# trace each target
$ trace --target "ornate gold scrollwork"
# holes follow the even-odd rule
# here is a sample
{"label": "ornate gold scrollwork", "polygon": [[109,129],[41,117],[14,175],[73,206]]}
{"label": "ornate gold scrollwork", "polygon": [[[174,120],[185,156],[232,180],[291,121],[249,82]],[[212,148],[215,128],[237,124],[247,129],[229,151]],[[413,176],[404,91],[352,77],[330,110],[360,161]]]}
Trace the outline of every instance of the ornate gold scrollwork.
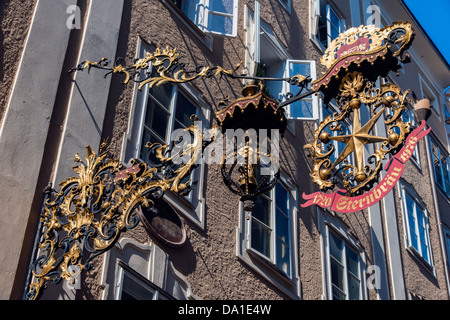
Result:
{"label": "ornate gold scrollwork", "polygon": [[[163,192],[170,190],[181,194],[190,191],[190,181],[182,182],[196,166],[196,161],[204,145],[202,129],[192,125],[184,130],[192,136],[191,141],[185,142],[183,147],[172,153],[166,145],[157,144],[147,145],[162,163],[159,167],[149,167],[147,163],[132,159],[130,168],[125,167],[117,160],[108,158],[108,148],[102,143],[98,156],[89,146],[84,162],[77,153],[74,160],[78,165],[73,168],[77,175],[62,182],[60,192],[47,189],[41,217],[42,225],[39,241],[39,255],[31,266],[34,280],[29,286],[27,299],[36,299],[48,281],[58,282],[62,279],[73,281],[84,270],[90,269],[92,259],[110,249],[115,243],[123,231],[135,228],[140,220],[134,210],[139,206],[148,207],[154,205],[154,200],[162,196]],[[91,254],[83,261],[83,251]],[[186,162],[178,161],[182,155],[187,158]]]}

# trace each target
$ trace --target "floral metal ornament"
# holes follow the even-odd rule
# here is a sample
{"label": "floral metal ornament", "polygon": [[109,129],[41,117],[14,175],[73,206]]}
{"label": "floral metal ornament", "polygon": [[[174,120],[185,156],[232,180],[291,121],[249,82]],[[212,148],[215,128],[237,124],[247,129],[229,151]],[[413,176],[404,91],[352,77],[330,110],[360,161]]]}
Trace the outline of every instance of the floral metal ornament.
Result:
{"label": "floral metal ornament", "polygon": [[[188,193],[193,183],[185,179],[196,166],[196,159],[208,141],[204,142],[202,130],[193,125],[185,129],[192,137],[191,142],[174,152],[159,144],[146,144],[161,162],[158,167],[151,167],[146,163],[131,159],[131,166],[127,168],[117,160],[109,158],[107,144],[102,144],[98,155],[90,147],[86,147],[87,153],[84,162],[77,153],[74,160],[77,164],[74,168],[75,176],[66,180],[60,184],[61,188],[59,193],[49,187],[46,191],[41,217],[41,225],[38,243],[39,254],[31,265],[33,280],[29,285],[26,295],[27,299],[37,299],[49,282],[58,283],[63,279],[70,282],[75,280],[82,271],[91,269],[91,260],[105,252],[113,246],[124,231],[135,228],[139,222],[139,207],[151,208],[160,200],[164,192],[171,191],[181,194]],[[190,158],[184,164],[176,160],[182,157]]]}
{"label": "floral metal ornament", "polygon": [[[413,33],[410,22],[397,22],[380,30],[372,26],[362,26],[358,28],[352,28],[343,33],[331,43],[321,60],[322,64],[328,69],[321,78],[312,83],[313,90],[323,93],[325,104],[334,98],[340,110],[325,118],[319,125],[314,135],[314,141],[304,146],[314,160],[313,168],[311,172],[312,181],[324,191],[331,189],[338,185],[345,189],[348,196],[361,194],[371,189],[378,180],[382,165],[388,154],[395,154],[403,145],[411,129],[410,123],[402,121],[402,115],[411,101],[408,97],[410,90],[403,92],[396,84],[386,83],[377,87],[376,82],[380,76],[384,77],[391,71],[397,71],[400,67],[400,62],[407,62],[408,54],[404,52],[411,44]],[[382,121],[382,115],[387,115],[384,124],[387,129],[386,133],[373,134],[377,121]],[[371,119],[362,124],[359,110],[363,106],[369,109]],[[374,145],[374,153],[364,158],[364,147],[369,144]],[[352,133],[344,134],[343,126],[345,121],[352,122]],[[336,156],[334,142],[345,143],[342,152]],[[354,162],[348,160],[353,154]]]}

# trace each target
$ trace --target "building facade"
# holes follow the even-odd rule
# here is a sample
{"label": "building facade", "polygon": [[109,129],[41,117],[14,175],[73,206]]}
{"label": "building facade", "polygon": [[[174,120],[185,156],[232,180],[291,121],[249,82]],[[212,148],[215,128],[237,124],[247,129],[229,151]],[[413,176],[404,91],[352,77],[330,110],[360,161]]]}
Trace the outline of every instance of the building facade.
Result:
{"label": "building facade", "polygon": [[[120,57],[128,65],[159,48],[176,48],[188,70],[199,66],[220,66],[230,70],[242,62],[240,72],[253,76],[281,78],[302,74],[317,80],[326,69],[319,61],[333,39],[349,28],[372,24],[383,27],[397,21],[411,21],[416,37],[409,51],[412,60],[397,73],[378,80],[396,83],[404,90],[411,89],[419,99],[428,98],[433,106],[427,124],[433,131],[420,141],[399,182],[385,198],[367,209],[345,214],[313,206],[301,208],[302,196],[319,190],[309,177],[312,162],[302,147],[311,142],[320,121],[338,109],[332,102],[326,106],[320,95],[313,95],[285,107],[289,122],[280,146],[280,180],[271,191],[258,198],[251,215],[244,211],[242,202],[224,184],[218,163],[201,163],[190,177],[197,183],[188,196],[167,192],[164,196],[184,225],[185,243],[174,247],[155,237],[142,224],[123,233],[113,248],[93,259],[91,270],[82,273],[74,280],[47,285],[40,299],[295,299],[313,300],[350,299],[364,300],[449,299],[450,210],[449,113],[444,91],[449,85],[450,68],[402,1],[366,0],[198,0],[194,1],[150,0],[43,0],[23,1],[11,0],[0,3],[1,27],[0,67],[2,78],[0,100],[0,173],[2,177],[0,242],[1,248],[0,299],[24,299],[31,281],[30,264],[37,254],[36,237],[45,189],[49,181],[56,190],[60,183],[73,176],[75,153],[82,158],[88,145],[97,151],[103,141],[109,141],[110,154],[126,166],[133,158],[146,159],[146,142],[171,144],[173,130],[190,126],[190,116],[195,113],[204,128],[212,128],[219,101],[242,98],[242,88],[247,80],[223,77],[202,78],[191,82],[138,89],[139,83],[123,84],[123,77],[114,74],[106,78],[101,70],[67,72],[85,60],[97,61],[104,57],[113,61]],[[267,92],[276,100],[284,101],[291,87],[282,81],[265,81]],[[403,116],[415,127],[418,123],[412,110]],[[361,108],[360,119],[370,119],[369,111]],[[387,130],[381,122],[375,129],[378,136]],[[337,143],[337,152],[344,147]]]}

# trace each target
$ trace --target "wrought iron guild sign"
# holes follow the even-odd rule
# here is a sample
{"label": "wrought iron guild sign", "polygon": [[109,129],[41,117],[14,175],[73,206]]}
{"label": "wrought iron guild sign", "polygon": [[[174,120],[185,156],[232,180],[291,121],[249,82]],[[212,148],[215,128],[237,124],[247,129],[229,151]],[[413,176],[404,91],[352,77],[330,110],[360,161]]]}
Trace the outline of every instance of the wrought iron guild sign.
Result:
{"label": "wrought iron guild sign", "polygon": [[[384,83],[377,87],[375,82],[381,77],[386,77],[390,71],[397,72],[400,67],[400,62],[405,63],[409,61],[409,56],[405,51],[411,45],[414,33],[409,22],[394,22],[393,25],[380,29],[370,26],[363,26],[347,30],[332,42],[320,62],[328,68],[324,75],[312,84],[313,90],[322,92],[326,104],[334,98],[340,110],[325,118],[319,125],[315,133],[313,142],[304,146],[314,160],[311,178],[323,192],[303,196],[307,201],[302,207],[314,204],[324,207],[331,207],[333,211],[352,212],[369,207],[381,199],[393,187],[393,181],[389,180],[389,188],[384,185],[385,181],[379,182],[379,175],[382,168],[382,161],[387,159],[387,155],[395,155],[402,147],[410,153],[409,147],[405,149],[405,142],[411,130],[411,123],[403,121],[402,115],[407,109],[407,104],[412,101],[407,97],[409,90],[403,91],[394,83]],[[385,190],[374,197],[362,197],[356,206],[336,206],[340,198],[356,197],[373,190],[376,183]],[[387,133],[376,135],[371,133],[383,114],[387,114],[383,127],[387,128]],[[371,118],[365,123],[361,123],[360,109],[363,105],[368,108]],[[352,124],[352,132],[346,135],[341,127],[347,118]],[[374,152],[365,159],[363,147],[368,144],[374,145]],[[334,160],[335,149],[334,141],[346,144]],[[341,191],[330,194],[324,193],[339,185],[343,186]],[[413,137],[424,137],[417,130]],[[347,160],[351,154],[354,158],[354,163]],[[415,147],[417,140],[406,145]],[[396,179],[400,177],[397,170]],[[388,162],[387,170],[392,162]],[[403,162],[407,160],[404,156]]]}

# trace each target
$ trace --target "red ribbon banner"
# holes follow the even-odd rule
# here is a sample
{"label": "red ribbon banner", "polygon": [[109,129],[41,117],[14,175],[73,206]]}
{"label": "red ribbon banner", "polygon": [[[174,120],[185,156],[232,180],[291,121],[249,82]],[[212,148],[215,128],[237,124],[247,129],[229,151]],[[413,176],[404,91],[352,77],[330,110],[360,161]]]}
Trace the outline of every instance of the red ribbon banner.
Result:
{"label": "red ribbon banner", "polygon": [[315,204],[323,208],[329,208],[335,212],[349,213],[365,209],[375,204],[387,195],[395,185],[400,178],[405,168],[405,164],[411,157],[419,140],[425,136],[430,132],[431,128],[424,131],[425,121],[422,121],[420,126],[410,133],[403,148],[394,156],[389,160],[384,169],[387,172],[383,179],[371,190],[365,194],[353,197],[349,197],[345,196],[346,190],[344,189],[328,194],[321,192],[317,192],[312,194],[308,194],[303,193],[302,198],[307,201],[300,207],[307,207]]}

